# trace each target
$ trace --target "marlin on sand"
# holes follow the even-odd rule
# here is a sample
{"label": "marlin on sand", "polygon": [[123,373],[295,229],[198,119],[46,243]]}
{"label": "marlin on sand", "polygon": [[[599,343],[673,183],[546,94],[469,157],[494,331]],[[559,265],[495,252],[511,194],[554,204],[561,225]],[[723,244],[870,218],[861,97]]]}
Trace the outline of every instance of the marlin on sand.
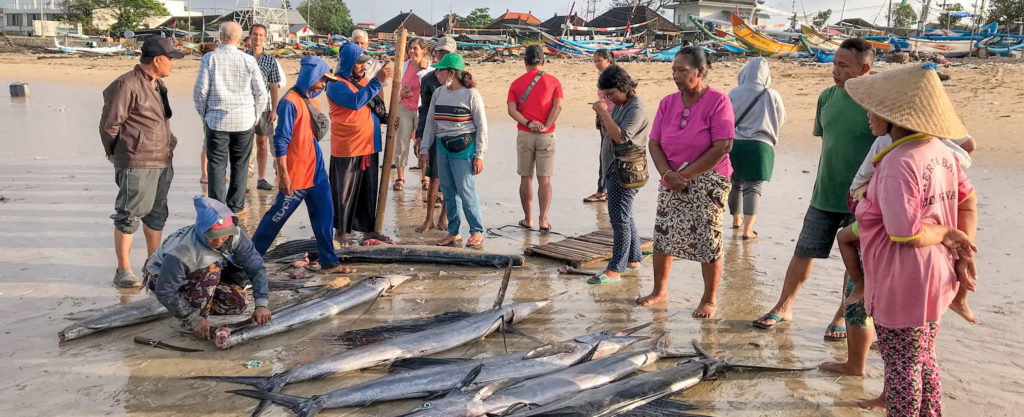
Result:
{"label": "marlin on sand", "polygon": [[403,372],[307,398],[253,390],[237,390],[229,392],[260,399],[273,401],[286,406],[299,416],[305,417],[314,416],[324,409],[359,406],[380,402],[423,397],[461,390],[507,378],[529,378],[554,372],[588,360],[606,357],[646,337],[631,336],[636,332],[651,325],[651,322],[619,331],[605,331],[579,336],[569,341],[545,345],[533,350],[474,360],[466,359],[411,359],[406,361],[437,365]]}
{"label": "marlin on sand", "polygon": [[[509,332],[513,331],[513,326],[537,310],[552,302],[551,298],[533,302],[522,302],[494,308],[442,326],[351,349],[313,361],[267,377],[201,376],[194,379],[207,379],[249,385],[263,391],[278,393],[286,384],[316,379],[348,371],[357,370],[390,363],[400,359],[425,356],[444,351],[484,337],[497,330]],[[262,400],[254,411],[253,416],[259,416],[270,404],[270,400]]]}

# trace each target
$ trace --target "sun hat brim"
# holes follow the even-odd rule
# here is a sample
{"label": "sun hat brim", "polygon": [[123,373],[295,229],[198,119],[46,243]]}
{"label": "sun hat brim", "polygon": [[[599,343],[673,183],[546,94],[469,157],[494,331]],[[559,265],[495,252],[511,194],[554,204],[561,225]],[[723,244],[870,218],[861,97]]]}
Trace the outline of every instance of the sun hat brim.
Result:
{"label": "sun hat brim", "polygon": [[968,134],[935,70],[933,65],[913,65],[845,81],[844,88],[853,100],[867,111],[873,113],[894,124],[913,131],[927,134],[941,138],[956,139],[964,137]]}

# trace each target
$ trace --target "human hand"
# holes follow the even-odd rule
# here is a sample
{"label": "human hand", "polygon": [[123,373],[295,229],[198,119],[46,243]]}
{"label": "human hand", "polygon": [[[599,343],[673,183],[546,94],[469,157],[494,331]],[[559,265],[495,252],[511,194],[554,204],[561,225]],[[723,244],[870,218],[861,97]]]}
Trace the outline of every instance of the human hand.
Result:
{"label": "human hand", "polygon": [[252,317],[254,321],[258,324],[265,324],[271,320],[271,312],[268,308],[263,306],[255,307]]}
{"label": "human hand", "polygon": [[961,258],[955,262],[955,270],[960,284],[970,291],[976,291],[977,272],[975,260],[973,259]]}
{"label": "human hand", "polygon": [[603,100],[599,100],[595,102],[594,102],[592,107],[594,111],[598,113],[599,115],[608,111],[606,103],[605,104]]}
{"label": "human hand", "polygon": [[106,155],[106,159],[112,164],[114,164],[114,156],[112,155]]}
{"label": "human hand", "polygon": [[422,171],[426,171],[429,164],[429,155],[427,154],[420,154],[418,158],[419,158],[419,165]]}
{"label": "human hand", "polygon": [[383,82],[393,77],[394,71],[391,65],[391,61],[386,61],[383,66],[377,73],[375,77],[379,82]]}
{"label": "human hand", "polygon": [[483,160],[479,158],[474,158],[472,162],[473,172],[474,175],[478,175],[482,172],[484,167]]}
{"label": "human hand", "polygon": [[411,97],[413,94],[411,90],[411,87],[407,85],[403,85],[400,91],[400,97],[404,99],[405,98]]}
{"label": "human hand", "polygon": [[289,175],[283,170],[279,171],[278,178],[278,188],[281,193],[286,196],[291,196],[293,192]]}
{"label": "human hand", "polygon": [[688,185],[688,180],[681,174],[677,171],[670,171],[662,177],[665,181],[669,189],[676,192],[680,192],[684,190]]}
{"label": "human hand", "polygon": [[276,122],[278,118],[276,111],[271,111],[269,117],[269,122],[272,124]]}
{"label": "human hand", "polygon": [[949,248],[955,259],[973,259],[974,253],[978,251],[978,249],[970,239],[967,234],[960,230],[955,228],[950,228],[942,239],[942,244]]}
{"label": "human hand", "polygon": [[205,340],[209,339],[211,331],[215,326],[212,322],[205,318],[203,318],[201,322],[197,325],[193,332],[196,337],[200,339]]}
{"label": "human hand", "polygon": [[533,133],[541,133],[545,131],[546,130],[545,125],[537,121],[530,121],[526,127],[530,128]]}

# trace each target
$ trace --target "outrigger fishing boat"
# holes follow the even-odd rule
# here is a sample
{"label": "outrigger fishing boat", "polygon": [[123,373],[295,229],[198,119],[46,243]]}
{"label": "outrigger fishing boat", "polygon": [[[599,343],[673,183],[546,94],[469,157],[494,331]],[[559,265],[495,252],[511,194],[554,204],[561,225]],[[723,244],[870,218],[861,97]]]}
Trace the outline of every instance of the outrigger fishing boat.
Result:
{"label": "outrigger fishing boat", "polygon": [[925,38],[915,38],[911,37],[906,39],[907,45],[907,50],[912,51],[934,53],[939,53],[947,57],[964,57],[969,55],[973,46],[975,41],[971,39],[962,39],[940,40]]}
{"label": "outrigger fishing boat", "polygon": [[56,38],[53,39],[57,50],[64,53],[80,53],[100,55],[117,54],[121,54],[125,52],[125,48],[120,44],[113,47],[73,47],[60,45]]}
{"label": "outrigger fishing boat", "polygon": [[713,31],[706,27],[702,21],[693,16],[689,16],[690,20],[694,23],[699,30],[712,39],[720,43],[724,49],[732,53],[746,53],[750,51],[738,42],[735,37],[729,35],[724,31],[717,28]]}
{"label": "outrigger fishing boat", "polygon": [[[805,25],[801,25],[801,30],[805,37],[808,44],[817,49],[827,52],[837,50],[841,40],[846,40],[845,36],[838,41],[833,39],[813,28]],[[883,40],[873,40],[865,38],[865,40],[877,50],[883,53],[887,53],[892,50],[892,46],[885,37]]]}
{"label": "outrigger fishing boat", "polygon": [[764,55],[772,55],[781,53],[800,52],[800,45],[782,43],[763,35],[748,25],[737,15],[731,13],[730,18],[732,26],[732,31],[737,40],[744,45],[752,52]]}

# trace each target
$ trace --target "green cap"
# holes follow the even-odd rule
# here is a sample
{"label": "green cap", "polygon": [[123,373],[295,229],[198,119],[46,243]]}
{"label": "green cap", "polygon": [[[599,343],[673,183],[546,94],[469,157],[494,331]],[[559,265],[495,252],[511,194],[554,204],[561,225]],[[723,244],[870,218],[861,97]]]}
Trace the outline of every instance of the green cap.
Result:
{"label": "green cap", "polygon": [[465,63],[463,57],[456,53],[449,53],[444,55],[441,60],[437,63],[432,66],[436,69],[453,69],[461,71],[465,70]]}

